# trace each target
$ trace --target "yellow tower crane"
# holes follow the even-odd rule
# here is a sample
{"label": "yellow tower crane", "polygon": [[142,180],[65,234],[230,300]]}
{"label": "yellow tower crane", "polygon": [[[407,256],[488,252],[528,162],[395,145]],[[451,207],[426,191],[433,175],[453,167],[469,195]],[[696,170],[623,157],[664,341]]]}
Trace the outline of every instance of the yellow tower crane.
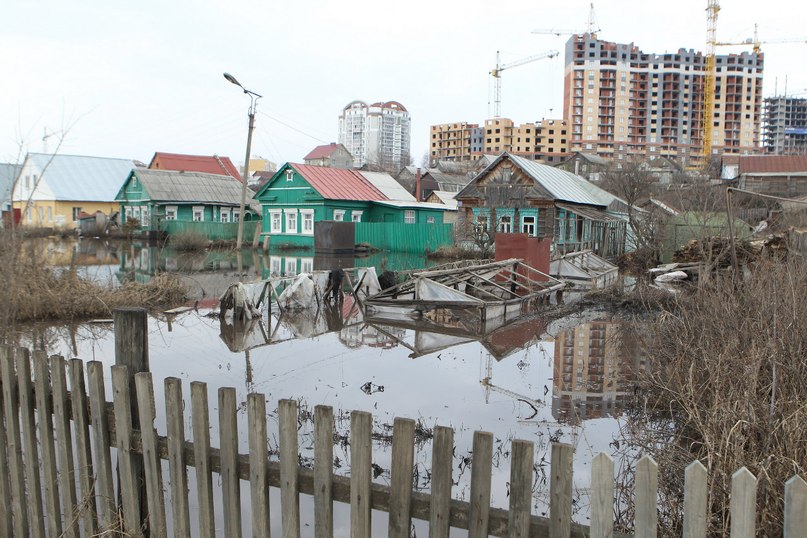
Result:
{"label": "yellow tower crane", "polygon": [[552,50],[547,52],[526,57],[516,61],[506,64],[501,64],[499,50],[496,54],[496,66],[488,73],[493,77],[494,85],[494,117],[498,119],[501,115],[501,72],[507,69],[513,68],[545,58],[552,58],[559,55],[558,51]]}
{"label": "yellow tower crane", "polygon": [[701,155],[702,159],[701,166],[704,169],[708,167],[711,159],[713,139],[713,127],[715,92],[716,66],[715,50],[717,45],[716,34],[717,17],[720,9],[718,0],[708,0],[707,15],[707,40],[703,111],[702,112],[703,121],[702,126],[702,150]]}

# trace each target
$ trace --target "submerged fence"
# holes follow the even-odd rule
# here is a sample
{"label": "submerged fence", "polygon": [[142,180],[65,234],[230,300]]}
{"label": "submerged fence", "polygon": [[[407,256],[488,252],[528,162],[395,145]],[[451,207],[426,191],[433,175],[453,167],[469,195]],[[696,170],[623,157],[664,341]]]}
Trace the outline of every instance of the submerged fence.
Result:
{"label": "submerged fence", "polygon": [[[228,241],[237,239],[238,226],[238,222],[185,221],[179,220],[160,220],[159,225],[160,231],[165,232],[168,236],[180,233],[194,233],[199,234],[212,241]],[[255,233],[256,228],[261,225],[261,220],[246,220],[243,224],[243,237],[251,240]]]}
{"label": "submerged fence", "polygon": [[356,244],[366,243],[378,249],[399,252],[422,253],[428,251],[433,252],[443,246],[450,246],[453,242],[453,224],[447,223],[414,223],[410,224],[394,223],[360,222],[355,224],[355,240]]}
{"label": "submerged fence", "polygon": [[[116,365],[111,368],[113,401],[105,401],[104,364],[95,361],[85,362],[0,346],[0,375],[4,428],[0,426],[0,475],[9,479],[0,481],[0,535],[5,536],[92,536],[121,532],[128,536],[143,536],[143,529],[158,537],[169,535],[169,506],[172,536],[190,536],[194,516],[201,537],[218,535],[214,514],[214,483],[220,484],[224,516],[218,527],[226,537],[240,537],[242,509],[250,514],[253,536],[269,536],[270,522],[280,520],[284,537],[300,536],[300,494],[314,496],[315,537],[334,536],[334,502],[350,504],[350,536],[371,537],[371,510],[389,513],[388,536],[409,538],[412,518],[428,521],[430,537],[448,537],[450,528],[467,529],[469,537],[503,536],[623,536],[613,531],[614,463],[608,455],[600,454],[592,461],[590,528],[572,523],[572,445],[552,445],[549,518],[531,515],[535,446],[527,440],[512,440],[508,510],[490,507],[493,435],[483,432],[474,433],[470,502],[451,499],[453,429],[439,426],[434,429],[431,493],[412,492],[415,421],[396,417],[393,428],[390,486],[372,483],[371,413],[354,411],[350,419],[350,477],[333,474],[334,416],[331,407],[316,406],[314,416],[314,470],[299,466],[297,401],[279,401],[279,461],[270,461],[268,454],[266,400],[263,394],[249,394],[246,401],[249,453],[239,454],[236,389],[222,387],[218,392],[218,449],[211,446],[207,385],[196,382],[190,384],[192,442],[187,441],[181,379],[165,378],[165,436],[154,430],[156,412],[152,374],[131,372],[147,365],[143,313],[116,310]],[[657,465],[645,456],[636,468],[635,536],[657,535]],[[684,536],[706,537],[708,500],[705,467],[696,461],[685,470]],[[754,537],[756,479],[744,468],[734,474],[731,495],[731,537]],[[795,476],[785,486],[785,537],[804,536],[807,531],[807,483]],[[270,514],[269,488],[279,488],[281,514]],[[249,482],[250,505],[241,506],[241,481]],[[195,470],[196,491],[189,491],[188,468]],[[168,484],[163,484],[162,461],[168,460]],[[113,450],[117,458],[118,478],[113,477]],[[192,502],[199,510],[191,515]]]}

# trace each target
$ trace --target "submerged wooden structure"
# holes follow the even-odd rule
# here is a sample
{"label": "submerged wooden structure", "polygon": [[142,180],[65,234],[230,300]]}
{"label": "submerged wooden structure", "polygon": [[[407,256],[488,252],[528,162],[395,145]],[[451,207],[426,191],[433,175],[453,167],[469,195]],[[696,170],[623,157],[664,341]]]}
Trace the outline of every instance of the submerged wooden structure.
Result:
{"label": "submerged wooden structure", "polygon": [[615,283],[618,277],[618,267],[607,260],[597,255],[592,250],[586,250],[566,254],[550,262],[550,275],[570,281],[583,288],[594,289],[602,289]]}
{"label": "submerged wooden structure", "polygon": [[446,267],[413,272],[407,280],[369,297],[364,301],[368,316],[377,318],[420,317],[427,312],[444,309],[462,312],[482,323],[498,318],[509,319],[532,311],[539,304],[548,302],[552,292],[562,292],[565,283],[526,264],[521,259],[509,259],[501,261],[471,264],[456,263]]}

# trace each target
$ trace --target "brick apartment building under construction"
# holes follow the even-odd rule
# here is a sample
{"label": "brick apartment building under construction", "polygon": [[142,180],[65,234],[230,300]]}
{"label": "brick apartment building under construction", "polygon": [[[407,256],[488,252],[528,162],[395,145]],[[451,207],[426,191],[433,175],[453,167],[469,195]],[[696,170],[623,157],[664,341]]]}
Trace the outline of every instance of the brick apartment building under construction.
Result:
{"label": "brick apartment building under construction", "polygon": [[[573,35],[565,45],[564,118],[569,128],[570,152],[596,153],[603,157],[617,160],[660,156],[673,158],[684,164],[700,161],[706,60],[704,53],[681,49],[677,53],[645,54],[633,44],[620,44],[600,40],[592,33]],[[744,53],[716,56],[715,101],[713,131],[713,153],[753,153],[758,151],[762,105],[763,53]]]}

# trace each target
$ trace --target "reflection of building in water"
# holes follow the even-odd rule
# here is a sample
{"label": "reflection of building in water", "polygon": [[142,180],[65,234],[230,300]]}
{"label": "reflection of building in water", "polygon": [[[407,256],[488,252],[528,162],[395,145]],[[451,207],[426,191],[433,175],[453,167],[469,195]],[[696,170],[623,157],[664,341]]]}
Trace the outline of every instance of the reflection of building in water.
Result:
{"label": "reflection of building in water", "polygon": [[640,354],[635,338],[629,338],[619,322],[595,321],[577,326],[559,334],[555,341],[552,415],[558,421],[573,421],[619,415],[632,396],[637,373],[644,365],[644,359]]}
{"label": "reflection of building in water", "polygon": [[344,327],[339,334],[339,339],[346,347],[353,348],[357,348],[363,345],[365,346],[385,349],[389,349],[397,346],[399,341],[405,337],[406,330],[398,327],[386,326],[380,328],[373,325],[359,323]]}

